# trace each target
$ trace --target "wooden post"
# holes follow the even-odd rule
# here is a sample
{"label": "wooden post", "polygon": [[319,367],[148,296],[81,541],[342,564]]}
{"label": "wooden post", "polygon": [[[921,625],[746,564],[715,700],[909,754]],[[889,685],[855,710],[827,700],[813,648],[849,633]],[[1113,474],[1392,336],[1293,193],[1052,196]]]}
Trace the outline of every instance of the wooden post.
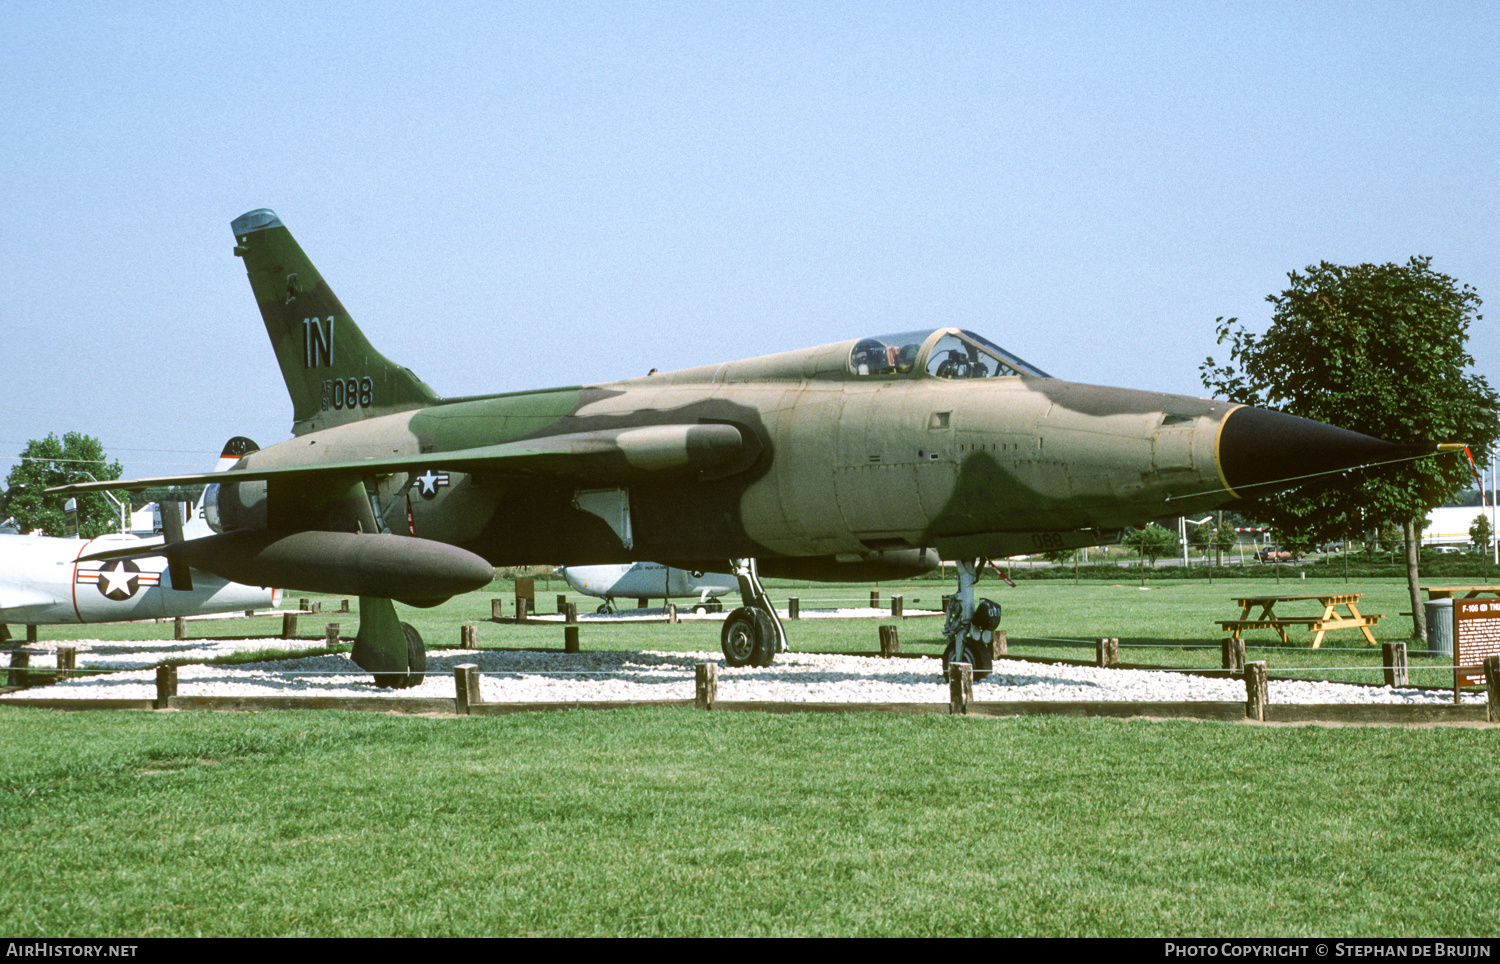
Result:
{"label": "wooden post", "polygon": [[789,597],[788,604],[788,620],[800,620],[800,597]]}
{"label": "wooden post", "polygon": [[350,612],[350,602],[348,598],[342,598],[340,604],[340,613],[346,613]]}
{"label": "wooden post", "polygon": [[1103,668],[1111,668],[1119,665],[1118,638],[1099,638],[1096,642],[1096,665]]}
{"label": "wooden post", "polygon": [[304,597],[299,599],[299,610],[306,611],[310,611],[310,602],[308,598]]}
{"label": "wooden post", "polygon": [[525,622],[524,616],[520,613],[520,608],[523,601],[527,604],[526,611],[530,615],[536,613],[534,578],[516,578],[514,582],[514,592],[517,610],[517,622]]}
{"label": "wooden post", "polygon": [[172,665],[162,665],[157,667],[156,675],[157,695],[154,701],[154,709],[163,710],[169,708],[169,699],[177,695],[178,683],[177,667]]}
{"label": "wooden post", "polygon": [[667,608],[668,620],[669,623],[674,624],[678,623],[678,615],[676,603],[669,603]]}
{"label": "wooden post", "polygon": [[477,627],[473,624],[467,623],[460,626],[460,631],[459,648],[464,649],[477,649]]}
{"label": "wooden post", "polygon": [[881,625],[879,629],[880,651],[882,657],[889,658],[900,653],[898,630],[896,626]]}
{"label": "wooden post", "polygon": [[904,596],[901,594],[893,594],[891,598],[891,614],[893,618],[903,618]]}
{"label": "wooden post", "polygon": [[340,644],[340,630],[341,628],[339,623],[327,623],[325,627],[325,646],[330,649],[335,648]]}
{"label": "wooden post", "polygon": [[503,600],[497,596],[492,599],[492,614],[491,619],[497,621],[501,619],[503,614]]}
{"label": "wooden post", "polygon": [[870,608],[876,609],[880,608],[880,604],[879,600],[880,594],[878,590],[870,590]]}
{"label": "wooden post", "polygon": [[516,598],[516,623],[522,624],[527,622],[528,612],[528,600],[523,597]]}
{"label": "wooden post", "polygon": [[1487,690],[1487,715],[1489,723],[1500,722],[1500,656],[1489,656],[1484,661],[1484,667]]}
{"label": "wooden post", "polygon": [[320,614],[322,611],[322,602],[319,600],[315,600],[311,602],[309,609],[313,614]]}
{"label": "wooden post", "polygon": [[57,680],[69,679],[75,676],[77,647],[73,645],[60,645],[57,649]]}
{"label": "wooden post", "polygon": [[973,698],[972,690],[973,684],[973,666],[967,663],[950,663],[949,670],[950,704],[950,713],[966,715]]}
{"label": "wooden post", "polygon": [[1245,666],[1246,650],[1243,637],[1232,636],[1222,639],[1221,644],[1221,664],[1223,669],[1238,672],[1243,672]]}
{"label": "wooden post", "polygon": [[454,667],[456,691],[456,712],[460,715],[470,715],[472,706],[479,705],[482,701],[478,668],[476,664],[459,664]]}
{"label": "wooden post", "polygon": [[556,597],[557,613],[561,614],[565,613],[568,603],[566,594],[557,594]]}
{"label": "wooden post", "polygon": [[1246,663],[1244,675],[1247,696],[1246,715],[1248,719],[1263,722],[1265,718],[1265,708],[1268,700],[1267,677],[1267,664],[1264,660]]}
{"label": "wooden post", "polygon": [[10,668],[7,679],[7,685],[13,687],[26,687],[29,683],[29,676],[27,672],[29,665],[29,653],[23,650],[17,649],[11,651]]}
{"label": "wooden post", "polygon": [[186,635],[185,618],[181,616],[174,617],[174,640],[180,641],[186,639]]}
{"label": "wooden post", "polygon": [[26,641],[28,644],[38,642],[38,632],[36,624],[28,624],[26,628]]}
{"label": "wooden post", "polygon": [[578,621],[577,608],[577,604],[573,602],[568,602],[565,606],[565,622],[569,624],[576,624]]}
{"label": "wooden post", "polygon": [[564,631],[564,653],[578,653],[580,650],[579,637],[579,626],[575,624],[565,626]]}
{"label": "wooden post", "polygon": [[291,639],[296,636],[297,626],[297,614],[291,612],[283,613],[283,622],[281,634],[281,638],[286,639]]}
{"label": "wooden post", "polygon": [[998,630],[994,632],[991,644],[991,652],[992,658],[1002,658],[1008,656],[1008,635],[1006,630]]}
{"label": "wooden post", "polygon": [[1392,688],[1409,686],[1409,670],[1406,646],[1404,642],[1382,644],[1383,658],[1383,665],[1385,685]]}
{"label": "wooden post", "polygon": [[645,609],[649,604],[649,599],[645,597],[637,597],[637,609]]}
{"label": "wooden post", "polygon": [[711,710],[717,696],[717,663],[698,663],[695,669],[695,705],[697,709]]}

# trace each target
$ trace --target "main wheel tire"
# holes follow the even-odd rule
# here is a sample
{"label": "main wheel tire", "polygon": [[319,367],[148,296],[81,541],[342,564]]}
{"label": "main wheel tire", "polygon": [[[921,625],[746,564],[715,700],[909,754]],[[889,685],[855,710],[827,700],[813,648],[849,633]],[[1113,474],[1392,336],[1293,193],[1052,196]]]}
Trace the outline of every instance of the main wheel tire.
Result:
{"label": "main wheel tire", "polygon": [[721,629],[721,646],[728,666],[735,667],[750,665],[755,655],[756,643],[755,621],[750,610],[743,606],[732,611],[725,620]]}
{"label": "main wheel tire", "polygon": [[412,625],[402,622],[401,627],[405,637],[408,660],[408,673],[375,674],[374,680],[376,685],[383,688],[402,689],[414,687],[424,681],[426,665],[425,645],[418,631]]}
{"label": "main wheel tire", "polygon": [[739,607],[731,612],[724,622],[721,632],[721,642],[727,665],[734,668],[748,665],[762,667],[770,665],[776,650],[776,635],[774,623],[768,614],[756,608]]}
{"label": "main wheel tire", "polygon": [[693,605],[691,612],[696,615],[706,615],[709,611],[707,604],[700,603]]}
{"label": "main wheel tire", "polygon": [[596,614],[606,614],[610,613],[610,606],[606,603],[598,606],[596,609]]}
{"label": "main wheel tire", "polygon": [[955,644],[951,642],[945,649],[942,660],[943,679],[949,679],[949,667],[952,662],[966,662],[973,668],[973,678],[976,682],[990,675],[993,669],[993,658],[990,650],[978,641],[965,638],[962,642],[962,656],[957,660],[953,659]]}
{"label": "main wheel tire", "polygon": [[771,615],[758,608],[751,610],[756,621],[757,645],[751,664],[758,667],[767,667],[771,666],[778,648],[778,640],[775,622]]}

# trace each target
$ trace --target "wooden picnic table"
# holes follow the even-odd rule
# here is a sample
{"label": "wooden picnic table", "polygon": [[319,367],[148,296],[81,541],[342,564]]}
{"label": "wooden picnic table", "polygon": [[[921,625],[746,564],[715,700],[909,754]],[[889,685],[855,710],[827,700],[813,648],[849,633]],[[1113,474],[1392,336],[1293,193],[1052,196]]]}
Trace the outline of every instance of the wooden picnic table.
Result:
{"label": "wooden picnic table", "polygon": [[[1311,648],[1319,648],[1324,635],[1331,630],[1358,628],[1373,646],[1376,642],[1369,628],[1379,622],[1381,614],[1360,614],[1356,603],[1365,593],[1334,594],[1251,597],[1237,597],[1234,601],[1242,610],[1239,619],[1217,621],[1221,627],[1230,631],[1233,637],[1240,638],[1247,629],[1274,629],[1284,643],[1290,644],[1286,627],[1293,626],[1303,627],[1315,633]],[[1319,616],[1291,616],[1279,615],[1274,611],[1277,604],[1316,600],[1324,608]],[[1258,608],[1260,613],[1252,617],[1252,611]],[[1340,613],[1340,606],[1348,613]]]}
{"label": "wooden picnic table", "polygon": [[[1460,598],[1475,598],[1482,595],[1491,595],[1500,596],[1500,586],[1451,586],[1445,587],[1425,586],[1421,587],[1428,595],[1428,600]],[[1460,592],[1464,595],[1459,597]]]}

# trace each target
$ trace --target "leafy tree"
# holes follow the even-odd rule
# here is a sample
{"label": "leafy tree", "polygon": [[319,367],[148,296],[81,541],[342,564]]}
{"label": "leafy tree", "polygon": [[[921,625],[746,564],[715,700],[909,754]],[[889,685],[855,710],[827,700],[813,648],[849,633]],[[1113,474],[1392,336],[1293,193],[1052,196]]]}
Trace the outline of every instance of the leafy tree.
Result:
{"label": "leafy tree", "polygon": [[[6,478],[7,491],[0,498],[0,517],[14,516],[22,531],[40,531],[54,535],[63,535],[66,497],[44,494],[48,488],[95,478],[102,481],[120,478],[121,463],[107,461],[100,441],[81,433],[67,432],[60,441],[55,434],[28,442],[18,461]],[[78,497],[79,533],[87,539],[119,529],[119,512],[102,493],[90,493]]]}
{"label": "leafy tree", "polygon": [[1223,554],[1232,552],[1238,544],[1238,533],[1233,525],[1226,523],[1216,527],[1214,531],[1214,544],[1218,550],[1220,564],[1222,564]]}
{"label": "leafy tree", "polygon": [[1468,531],[1472,545],[1482,552],[1489,548],[1493,540],[1493,533],[1491,523],[1485,515],[1481,514],[1475,517]]}
{"label": "leafy tree", "polygon": [[1157,559],[1173,552],[1178,544],[1176,534],[1153,522],[1142,528],[1134,531],[1127,536],[1127,544],[1149,560],[1153,567]]}
{"label": "leafy tree", "polygon": [[1211,524],[1205,523],[1191,527],[1188,535],[1189,541],[1203,556],[1207,561],[1209,551],[1215,544],[1215,529]]}
{"label": "leafy tree", "polygon": [[[1405,264],[1339,266],[1325,262],[1289,274],[1290,287],[1267,299],[1275,308],[1265,335],[1250,333],[1234,318],[1217,320],[1218,340],[1230,344],[1230,363],[1220,366],[1210,357],[1200,368],[1204,386],[1230,400],[1283,411],[1396,442],[1465,442],[1479,459],[1486,458],[1500,433],[1496,393],[1484,378],[1469,371],[1474,361],[1465,349],[1470,323],[1479,320],[1480,299],[1473,289],[1431,269],[1429,257],[1414,257]],[[1349,527],[1399,523],[1403,528],[1416,637],[1426,639],[1425,617],[1418,587],[1417,554],[1419,520],[1467,484],[1469,467],[1461,458],[1445,455],[1322,477],[1288,492],[1255,497],[1250,511],[1287,533],[1319,542],[1338,537]]]}
{"label": "leafy tree", "polygon": [[1489,583],[1488,569],[1490,558],[1490,549],[1494,536],[1493,528],[1489,519],[1485,514],[1479,514],[1474,519],[1468,531],[1472,542],[1481,558],[1485,584]]}

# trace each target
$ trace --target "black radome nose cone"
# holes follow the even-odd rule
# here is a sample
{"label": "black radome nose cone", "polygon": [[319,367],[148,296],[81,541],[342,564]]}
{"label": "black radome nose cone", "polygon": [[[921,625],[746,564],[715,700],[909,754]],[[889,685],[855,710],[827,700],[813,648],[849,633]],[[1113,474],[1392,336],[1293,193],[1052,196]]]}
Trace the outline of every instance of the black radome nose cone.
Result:
{"label": "black radome nose cone", "polygon": [[1389,461],[1431,452],[1433,446],[1398,444],[1285,413],[1244,406],[1229,413],[1219,435],[1218,456],[1220,469],[1228,486],[1241,496],[1265,494],[1265,486],[1374,463]]}

